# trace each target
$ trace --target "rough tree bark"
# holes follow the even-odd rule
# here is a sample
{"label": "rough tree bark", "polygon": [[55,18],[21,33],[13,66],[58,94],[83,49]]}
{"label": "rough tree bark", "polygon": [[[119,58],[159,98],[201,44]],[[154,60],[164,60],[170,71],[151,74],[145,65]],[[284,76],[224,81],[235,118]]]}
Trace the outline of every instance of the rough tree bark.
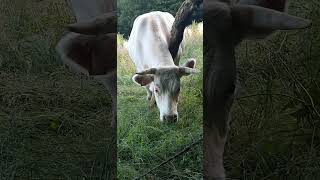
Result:
{"label": "rough tree bark", "polygon": [[169,45],[169,50],[173,59],[174,59],[174,63],[179,66],[179,61],[176,57],[179,49],[180,43],[181,43],[183,39],[184,29],[189,25],[193,22],[192,21],[191,17],[193,13],[203,2],[203,0],[185,0],[180,7],[177,13],[176,12],[175,20],[172,27],[171,33],[171,37]]}

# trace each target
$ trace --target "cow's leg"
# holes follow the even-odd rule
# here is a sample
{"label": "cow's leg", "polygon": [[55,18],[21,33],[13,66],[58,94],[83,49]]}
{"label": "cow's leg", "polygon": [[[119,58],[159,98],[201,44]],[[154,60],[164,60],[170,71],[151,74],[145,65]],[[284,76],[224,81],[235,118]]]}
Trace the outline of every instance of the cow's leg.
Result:
{"label": "cow's leg", "polygon": [[[204,154],[205,160],[204,164],[205,174],[205,179],[214,180],[225,180],[225,173],[224,169],[223,160],[224,148],[227,140],[227,136],[229,131],[230,117],[230,113],[231,107],[233,103],[234,97],[234,88],[230,86],[230,91],[224,91],[225,99],[224,103],[214,103],[207,107],[206,111],[207,111],[205,119],[204,128]],[[221,102],[218,97],[216,102]]]}
{"label": "cow's leg", "polygon": [[205,175],[205,179],[212,180],[224,180],[225,178],[225,172],[223,162],[223,157],[225,144],[227,140],[227,136],[229,131],[229,122],[230,124],[229,112],[230,108],[228,106],[228,109],[223,109],[223,108],[215,110],[213,110],[217,112],[213,113],[216,117],[224,118],[226,119],[225,123],[222,124],[210,123],[204,125],[204,155],[205,159],[204,163]]}
{"label": "cow's leg", "polygon": [[[236,75],[235,70],[235,63],[233,58],[227,57],[233,54],[231,50],[231,54],[226,54],[218,52],[215,53],[216,57],[223,56],[223,62],[215,62],[214,65],[220,66],[220,68],[208,73],[210,78],[208,78],[207,85],[205,85],[205,91],[211,95],[205,97],[204,102],[204,147],[204,170],[205,179],[212,180],[225,180],[225,175],[223,161],[224,147],[226,142],[229,129],[230,117],[230,110],[233,102],[235,90],[235,79]],[[224,75],[225,72],[228,76]],[[215,84],[214,86],[210,86],[213,84]],[[208,81],[211,81],[211,84]],[[229,63],[226,61],[230,61]]]}
{"label": "cow's leg", "polygon": [[210,143],[205,143],[205,150],[206,148],[205,155],[206,158],[205,163],[205,179],[210,180],[224,180],[225,178],[225,172],[223,164],[223,159],[224,147],[226,140],[226,135],[220,135],[218,129],[215,127],[208,127],[207,131],[206,140],[204,141],[210,141]]}
{"label": "cow's leg", "polygon": [[232,18],[230,12],[229,4],[206,0],[204,5],[205,9],[204,16],[206,20],[206,26],[204,34],[204,69],[204,118],[204,179],[213,180],[225,180],[225,175],[223,161],[224,146],[226,142],[229,129],[229,115],[235,91],[236,73],[236,64],[234,54],[234,41],[232,38]]}

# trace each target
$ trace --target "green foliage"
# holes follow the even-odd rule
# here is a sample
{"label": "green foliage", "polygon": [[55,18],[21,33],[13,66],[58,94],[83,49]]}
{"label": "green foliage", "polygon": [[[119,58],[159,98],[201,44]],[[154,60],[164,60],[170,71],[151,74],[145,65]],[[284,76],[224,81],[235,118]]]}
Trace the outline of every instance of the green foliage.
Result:
{"label": "green foliage", "polygon": [[[159,119],[159,113],[157,107],[148,108],[145,89],[132,82],[131,78],[135,72],[135,68],[125,48],[118,45],[118,179],[132,179],[145,172],[172,156],[202,136],[202,44],[202,34],[195,32],[197,28],[192,28],[195,36],[186,38],[186,46],[180,64],[184,63],[187,59],[192,57],[197,59],[197,69],[201,70],[198,74],[182,78],[179,108],[179,121],[175,124],[162,124]],[[176,159],[162,167],[151,173],[146,179],[202,179],[202,146],[196,146],[183,156]],[[119,36],[117,37],[123,40],[117,42],[125,41]],[[194,23],[193,27],[197,26]]]}
{"label": "green foliage", "polygon": [[[118,7],[117,11],[118,15],[118,31],[121,35],[122,33],[127,38],[130,34],[133,23],[136,17],[142,14],[147,13],[151,11],[162,11],[171,13],[174,17],[181,4],[184,0],[165,0],[167,1],[159,0],[118,0],[117,3],[118,3]],[[199,11],[194,15],[194,19],[199,20],[201,19],[201,15]]]}

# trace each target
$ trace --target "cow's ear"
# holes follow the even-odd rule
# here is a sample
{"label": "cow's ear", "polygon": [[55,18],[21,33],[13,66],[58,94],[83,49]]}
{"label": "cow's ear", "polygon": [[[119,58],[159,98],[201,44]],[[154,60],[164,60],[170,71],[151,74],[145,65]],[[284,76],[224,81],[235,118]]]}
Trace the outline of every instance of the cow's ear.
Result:
{"label": "cow's ear", "polygon": [[116,40],[115,35],[105,36],[89,36],[73,33],[68,33],[57,43],[56,49],[62,60],[64,64],[74,71],[80,73],[87,75],[106,75],[116,70]]}
{"label": "cow's ear", "polygon": [[116,33],[117,29],[116,13],[115,12],[111,12],[109,13],[105,13],[92,19],[85,21],[83,21],[76,23],[68,25],[67,28],[69,31],[87,35],[95,35],[111,33]]}
{"label": "cow's ear", "polygon": [[180,77],[184,76],[188,76],[189,75],[198,73],[198,70],[192,68],[186,67],[179,67],[179,73]]}
{"label": "cow's ear", "polygon": [[253,34],[257,32],[271,32],[275,30],[284,30],[301,29],[310,26],[311,22],[310,20],[305,19],[287,14],[287,13],[282,12],[267,8],[257,6],[253,5],[236,5],[231,8],[231,13],[233,21],[235,28],[239,30],[243,33],[248,33],[252,32]]}
{"label": "cow's ear", "polygon": [[137,74],[132,77],[133,82],[134,82],[139,85],[141,86],[145,86],[151,83],[151,81],[152,83],[154,79],[154,75],[150,74],[142,75]]}
{"label": "cow's ear", "polygon": [[186,67],[194,69],[196,66],[196,59],[192,58],[189,58],[191,59],[187,59],[189,60],[183,64],[182,67]]}

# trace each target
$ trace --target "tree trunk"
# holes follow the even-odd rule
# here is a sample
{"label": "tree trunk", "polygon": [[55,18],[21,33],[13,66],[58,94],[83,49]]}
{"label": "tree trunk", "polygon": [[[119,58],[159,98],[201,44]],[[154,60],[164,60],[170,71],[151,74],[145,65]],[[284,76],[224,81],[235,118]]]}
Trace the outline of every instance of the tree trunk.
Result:
{"label": "tree trunk", "polygon": [[191,17],[194,11],[199,7],[202,2],[203,4],[203,0],[185,0],[180,7],[177,13],[176,12],[175,20],[172,27],[171,33],[171,37],[169,45],[169,50],[173,59],[174,59],[174,63],[179,66],[179,61],[176,57],[179,49],[180,43],[181,43],[183,39],[184,29],[189,25],[193,22],[192,21]]}

